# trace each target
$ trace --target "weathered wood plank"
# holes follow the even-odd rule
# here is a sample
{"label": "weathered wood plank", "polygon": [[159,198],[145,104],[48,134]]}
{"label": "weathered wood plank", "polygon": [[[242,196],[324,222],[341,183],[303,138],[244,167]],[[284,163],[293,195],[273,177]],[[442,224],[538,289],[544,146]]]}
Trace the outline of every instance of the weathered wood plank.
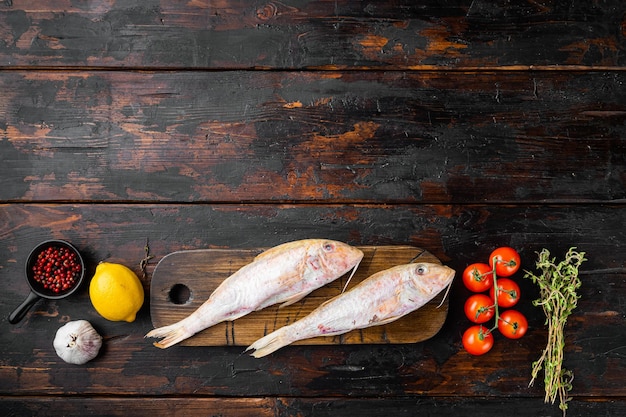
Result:
{"label": "weathered wood plank", "polygon": [[[40,241],[50,238],[68,239],[86,252],[87,260],[93,262],[112,258],[138,262],[144,255],[145,240],[149,239],[154,254],[162,257],[173,251],[212,248],[227,248],[240,249],[275,246],[286,241],[315,237],[335,239],[358,245],[409,244],[426,249],[445,263],[451,259],[465,263],[471,261],[475,251],[486,251],[502,244],[517,247],[528,256],[534,256],[534,251],[548,246],[562,252],[574,245],[592,251],[588,269],[624,268],[622,255],[617,249],[626,243],[626,211],[623,204],[595,205],[591,211],[587,205],[471,205],[467,206],[447,205],[277,205],[194,205],[163,204],[129,205],[83,204],[61,205],[37,204],[0,204],[0,236],[3,249],[2,266],[10,269],[7,278],[19,275],[28,253]],[[18,255],[22,257],[16,265]]]}
{"label": "weathered wood plank", "polygon": [[462,72],[194,72],[160,73],[18,71],[2,73],[0,105],[6,117],[0,125],[0,201],[117,201],[210,202],[268,201],[426,203],[605,201],[626,199],[626,89],[626,73],[616,72]]}
{"label": "weathered wood plank", "polygon": [[68,416],[126,416],[130,415],[138,417],[147,416],[184,416],[188,417],[209,416],[239,417],[252,415],[262,417],[272,417],[281,415],[277,411],[278,400],[270,398],[225,399],[221,398],[196,398],[192,399],[178,398],[156,398],[152,397],[134,398],[79,398],[68,396],[61,397],[34,397],[24,398],[0,397],[0,408],[6,416]]}
{"label": "weathered wood plank", "polygon": [[[271,2],[130,0],[120,1],[33,0],[0,2],[0,283],[0,312],[5,318],[28,293],[22,267],[31,248],[41,240],[58,237],[75,243],[86,256],[90,274],[101,259],[127,264],[138,272],[147,240],[153,257],[142,280],[147,292],[156,262],[174,250],[271,246],[298,238],[327,237],[361,245],[408,244],[424,248],[458,271],[487,255],[495,246],[510,245],[520,249],[524,268],[531,268],[537,251],[545,246],[557,257],[574,245],[587,253],[578,308],[567,324],[565,366],[576,374],[568,417],[626,414],[624,375],[626,267],[622,249],[626,244],[626,100],[625,92],[626,4],[620,0],[598,2],[469,0],[368,2],[312,0]],[[101,318],[90,305],[86,287],[70,299],[38,303],[17,326],[0,319],[0,410],[3,415],[258,415],[267,416],[386,415],[560,415],[556,406],[543,405],[543,384],[529,388],[530,366],[546,343],[542,311],[530,306],[538,291],[523,279],[520,309],[530,318],[530,334],[517,342],[498,337],[489,355],[473,358],[461,349],[461,334],[468,325],[461,307],[468,293],[457,279],[450,294],[448,319],[434,338],[415,344],[344,346],[290,346],[258,361],[243,353],[241,347],[175,347],[159,351],[143,335],[152,328],[148,301],[134,323],[112,323]],[[106,340],[101,354],[86,366],[65,365],[50,346],[57,327],[73,319],[89,319]]]}
{"label": "weathered wood plank", "polygon": [[[560,415],[559,407],[544,404],[538,398],[475,399],[416,397],[401,397],[392,399],[360,398],[339,399],[335,398],[268,398],[258,399],[192,398],[159,398],[151,397],[129,398],[78,398],[70,396],[62,397],[0,397],[0,408],[9,416],[36,415],[40,417],[64,415],[68,417],[79,416],[117,416],[124,417],[130,414],[137,417],[170,416],[204,417],[208,415],[217,415],[227,417],[249,416],[296,417],[306,416],[311,417],[338,416],[377,417],[382,415],[405,416],[426,415],[430,417],[446,417],[452,414],[480,417],[489,417],[500,414],[504,410],[521,415]],[[575,398],[569,405],[567,417],[608,416],[623,415],[626,411],[626,402],[618,399],[609,401],[587,400],[579,400]]]}
{"label": "weathered wood plank", "polygon": [[[568,247],[576,245],[587,254],[579,307],[567,327],[566,365],[576,373],[573,395],[610,398],[626,396],[622,375],[625,341],[623,295],[626,290],[623,255],[617,249],[626,245],[626,210],[621,206],[536,206],[418,206],[366,207],[335,206],[85,205],[12,204],[0,206],[0,277],[4,289],[0,294],[0,312],[5,318],[27,293],[27,285],[21,278],[26,255],[38,241],[51,237],[71,240],[84,253],[92,269],[102,259],[128,264],[138,272],[147,237],[153,258],[144,283],[148,288],[151,270],[161,257],[175,250],[214,247],[242,248],[274,245],[292,239],[323,236],[356,244],[412,244],[427,249],[459,272],[470,262],[483,259],[497,245],[508,244],[520,249],[524,268],[532,268],[536,250],[547,246],[555,256],[561,256]],[[100,318],[90,305],[85,287],[69,300],[38,303],[24,320],[15,326],[0,321],[0,395],[105,395],[256,396],[276,395],[396,397],[406,395],[477,397],[542,397],[541,384],[528,389],[530,366],[546,343],[542,312],[529,304],[537,294],[531,283],[520,278],[523,297],[519,309],[528,315],[532,331],[518,342],[497,338],[495,348],[485,357],[473,358],[463,351],[459,338],[469,323],[463,317],[462,305],[468,293],[457,279],[451,292],[448,319],[439,333],[429,340],[418,344],[379,346],[289,346],[259,361],[243,354],[241,347],[196,347],[176,346],[166,350],[156,349],[142,336],[152,328],[148,304],[141,310],[135,323],[113,323]],[[62,363],[50,345],[56,331],[66,320],[89,319],[105,338],[105,349],[97,359],[82,367]]]}
{"label": "weathered wood plank", "polygon": [[[178,250],[217,248],[241,249],[274,246],[286,241],[314,237],[332,238],[357,245],[409,244],[426,249],[445,263],[451,259],[466,263],[472,260],[472,253],[501,245],[520,247],[521,252],[534,257],[534,251],[548,246],[563,252],[574,245],[592,250],[589,268],[600,269],[624,267],[622,254],[617,249],[626,243],[626,212],[623,205],[595,205],[591,211],[587,205],[536,205],[526,206],[504,205],[477,205],[461,206],[439,205],[394,206],[340,205],[171,205],[167,204],[137,205],[92,205],[0,204],[0,235],[4,252],[1,266],[10,268],[9,278],[19,274],[29,252],[37,243],[50,237],[67,239],[80,247],[92,263],[111,258],[140,261],[143,257],[145,241],[148,237],[154,253],[161,257]],[[16,265],[16,255],[24,258]]]}
{"label": "weathered wood plank", "polygon": [[74,66],[171,68],[263,68],[296,69],[316,67],[333,68],[414,68],[433,67],[446,68],[499,66],[550,66],[554,65],[624,67],[626,43],[623,33],[626,5],[620,0],[597,2],[502,2],[493,0],[361,2],[351,1],[287,1],[283,2],[215,1],[176,2],[153,0],[90,3],[86,5],[65,0],[36,0],[27,2],[3,2],[0,7],[0,66]]}

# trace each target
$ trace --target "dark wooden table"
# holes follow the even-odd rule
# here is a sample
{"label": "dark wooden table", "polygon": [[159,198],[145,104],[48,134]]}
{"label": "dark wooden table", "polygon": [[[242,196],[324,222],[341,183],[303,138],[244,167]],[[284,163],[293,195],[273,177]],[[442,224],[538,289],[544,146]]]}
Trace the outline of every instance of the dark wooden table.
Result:
{"label": "dark wooden table", "polygon": [[[39,301],[22,322],[12,325],[5,319],[28,292],[23,263],[37,242],[57,237],[74,243],[85,255],[90,273],[101,259],[126,264],[140,275],[147,242],[152,257],[142,281],[148,293],[155,264],[168,253],[184,249],[265,247],[300,238],[328,237],[359,245],[414,245],[426,249],[459,272],[471,262],[484,260],[495,246],[509,245],[519,249],[525,269],[533,269],[537,251],[544,247],[560,258],[571,245],[587,253],[579,306],[567,323],[565,366],[575,373],[568,416],[626,416],[626,209],[626,4],[622,0],[592,1],[305,1],[101,1],[13,0],[0,3],[0,311],[0,409],[3,415],[121,415],[326,416],[561,415],[557,405],[543,404],[543,383],[528,388],[531,367],[547,341],[542,311],[530,305],[538,290],[519,276],[524,296],[519,308],[529,316],[531,330],[518,342],[497,338],[492,352],[473,358],[461,348],[461,334],[468,325],[461,307],[468,293],[457,279],[450,294],[450,310],[443,330],[426,342],[406,345],[292,346],[258,360],[243,354],[240,347],[176,347],[159,351],[143,335],[152,328],[148,301],[132,324],[101,319],[90,304],[85,285],[77,295],[62,301]],[[105,347],[95,360],[82,367],[63,363],[51,348],[54,335],[63,322],[87,318],[105,338]]]}

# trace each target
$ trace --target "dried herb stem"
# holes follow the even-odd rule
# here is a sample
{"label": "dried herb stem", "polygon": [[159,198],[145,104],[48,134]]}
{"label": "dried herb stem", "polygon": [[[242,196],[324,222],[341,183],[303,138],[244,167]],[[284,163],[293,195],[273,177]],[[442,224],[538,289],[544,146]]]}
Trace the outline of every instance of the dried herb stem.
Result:
{"label": "dried herb stem", "polygon": [[563,362],[565,342],[565,327],[567,319],[576,307],[579,296],[577,292],[582,283],[578,277],[578,270],[581,264],[585,261],[584,252],[577,252],[575,247],[569,249],[563,261],[557,264],[555,258],[550,258],[550,252],[544,248],[538,255],[536,266],[540,271],[538,276],[526,270],[525,278],[530,278],[540,289],[540,298],[532,302],[536,306],[541,306],[546,316],[546,324],[548,328],[548,335],[546,347],[539,359],[533,363],[532,376],[529,386],[533,384],[540,371],[544,368],[545,402],[553,404],[558,396],[560,401],[559,406],[565,416],[569,398],[568,393],[572,388],[573,372],[563,368]]}
{"label": "dried herb stem", "polygon": [[155,256],[150,255],[150,251],[149,242],[148,238],[146,238],[146,243],[144,247],[145,255],[143,259],[141,260],[139,265],[142,272],[142,278],[145,280],[147,276],[147,268],[149,261]]}

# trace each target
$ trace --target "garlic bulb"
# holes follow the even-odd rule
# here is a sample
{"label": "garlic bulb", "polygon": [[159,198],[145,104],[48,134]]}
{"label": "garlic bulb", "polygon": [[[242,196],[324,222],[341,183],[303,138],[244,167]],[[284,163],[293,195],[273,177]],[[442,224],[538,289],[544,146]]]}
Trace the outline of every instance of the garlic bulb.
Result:
{"label": "garlic bulb", "polygon": [[102,344],[102,338],[95,330],[89,322],[85,320],[78,320],[69,322],[57,330],[53,345],[58,356],[66,362],[81,365],[96,357]]}

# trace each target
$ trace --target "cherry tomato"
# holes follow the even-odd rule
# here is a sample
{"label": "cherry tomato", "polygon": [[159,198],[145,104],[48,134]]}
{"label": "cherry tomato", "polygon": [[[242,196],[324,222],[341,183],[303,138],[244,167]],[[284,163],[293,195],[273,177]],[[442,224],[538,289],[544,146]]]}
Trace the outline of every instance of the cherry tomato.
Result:
{"label": "cherry tomato", "polygon": [[[518,284],[514,281],[508,278],[498,278],[497,281],[498,291],[497,300],[498,306],[504,307],[506,308],[514,306],[519,300],[521,294]],[[492,299],[496,300],[494,288],[493,286],[490,291],[490,295]]]}
{"label": "cherry tomato", "polygon": [[492,268],[488,265],[484,263],[475,263],[468,266],[463,273],[462,278],[465,285],[470,291],[477,292],[484,292],[493,286],[493,277]]}
{"label": "cherry tomato", "polygon": [[465,314],[469,320],[475,323],[484,323],[490,320],[495,315],[494,300],[485,294],[474,294],[467,299],[464,306]]}
{"label": "cherry tomato", "polygon": [[500,314],[500,318],[498,321],[498,328],[505,337],[512,339],[518,339],[524,336],[528,329],[528,323],[526,318],[523,314],[516,310],[507,310]]}
{"label": "cherry tomato", "polygon": [[521,264],[521,260],[520,256],[516,250],[510,247],[499,247],[490,254],[489,260],[489,264],[493,269],[494,257],[496,264],[496,273],[498,277],[509,277],[519,270]]}
{"label": "cherry tomato", "polygon": [[486,353],[492,348],[494,341],[493,336],[489,330],[481,325],[473,325],[464,332],[462,339],[463,346],[468,353],[478,356]]}

